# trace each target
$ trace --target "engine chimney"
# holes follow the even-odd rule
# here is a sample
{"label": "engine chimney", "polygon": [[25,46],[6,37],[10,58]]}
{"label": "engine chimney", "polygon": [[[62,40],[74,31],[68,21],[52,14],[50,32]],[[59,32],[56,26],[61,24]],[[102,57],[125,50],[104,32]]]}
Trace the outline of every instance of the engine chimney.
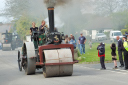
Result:
{"label": "engine chimney", "polygon": [[54,32],[54,7],[48,7],[48,11],[49,21],[49,32]]}

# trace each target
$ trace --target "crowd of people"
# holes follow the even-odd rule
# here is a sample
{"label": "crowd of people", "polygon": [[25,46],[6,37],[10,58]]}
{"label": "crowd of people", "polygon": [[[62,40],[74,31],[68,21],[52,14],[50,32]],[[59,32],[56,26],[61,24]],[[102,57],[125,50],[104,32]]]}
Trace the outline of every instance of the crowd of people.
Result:
{"label": "crowd of people", "polygon": [[[124,70],[128,70],[128,33],[127,33],[123,36],[122,40],[118,35],[116,38],[118,42],[117,48],[118,46],[117,50],[118,48],[118,51],[120,65],[119,67],[121,68],[124,67]],[[105,70],[106,69],[104,61],[105,59],[105,44],[101,42],[100,45],[99,44],[97,48],[98,52],[98,56],[100,57],[101,69],[101,70]],[[117,58],[116,49],[116,45],[117,44],[113,43],[110,45],[111,51],[112,49],[111,53],[112,59],[114,63],[114,68],[112,69],[117,69],[118,68],[117,65]],[[124,53],[124,59],[123,57],[122,53],[123,55]]]}
{"label": "crowd of people", "polygon": [[75,49],[76,49],[76,45],[77,45],[75,38],[71,33],[69,38],[67,34],[65,37],[65,44],[73,44],[74,48]]}
{"label": "crowd of people", "polygon": [[[78,40],[78,46],[81,54],[85,54],[85,47],[86,39],[81,32],[79,39]],[[73,44],[74,48],[75,49],[76,49],[77,43],[75,38],[71,33],[69,38],[67,34],[65,37],[65,43],[68,44]],[[91,45],[91,42],[90,43]]]}

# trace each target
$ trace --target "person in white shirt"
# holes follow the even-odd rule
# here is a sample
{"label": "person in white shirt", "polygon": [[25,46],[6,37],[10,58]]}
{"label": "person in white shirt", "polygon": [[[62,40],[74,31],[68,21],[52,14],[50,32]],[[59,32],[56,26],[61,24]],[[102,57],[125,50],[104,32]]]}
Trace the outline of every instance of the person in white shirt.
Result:
{"label": "person in white shirt", "polygon": [[2,45],[0,41],[0,49],[2,49]]}

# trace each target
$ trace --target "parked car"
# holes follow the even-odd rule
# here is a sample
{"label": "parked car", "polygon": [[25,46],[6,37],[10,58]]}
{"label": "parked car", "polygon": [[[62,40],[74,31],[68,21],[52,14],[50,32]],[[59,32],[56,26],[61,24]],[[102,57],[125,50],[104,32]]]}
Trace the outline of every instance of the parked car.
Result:
{"label": "parked car", "polygon": [[100,33],[96,34],[96,38],[95,36],[96,41],[98,41],[107,40],[107,36],[103,33]]}

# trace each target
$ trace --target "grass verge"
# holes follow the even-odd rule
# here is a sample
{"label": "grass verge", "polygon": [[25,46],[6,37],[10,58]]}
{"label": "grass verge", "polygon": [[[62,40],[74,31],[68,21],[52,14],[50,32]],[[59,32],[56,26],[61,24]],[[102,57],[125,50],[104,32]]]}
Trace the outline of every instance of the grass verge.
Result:
{"label": "grass verge", "polygon": [[[99,63],[100,62],[100,58],[98,56],[97,45],[98,47],[99,43],[96,43],[92,44],[92,49],[90,49],[88,44],[85,45],[85,49],[86,53],[82,55],[81,56],[79,51],[78,53],[79,57],[78,56],[79,63],[93,63],[91,62]],[[110,44],[105,44],[105,61],[109,62],[112,61],[111,53]],[[116,51],[116,53],[117,53],[117,52]],[[117,58],[118,60],[118,57]]]}

